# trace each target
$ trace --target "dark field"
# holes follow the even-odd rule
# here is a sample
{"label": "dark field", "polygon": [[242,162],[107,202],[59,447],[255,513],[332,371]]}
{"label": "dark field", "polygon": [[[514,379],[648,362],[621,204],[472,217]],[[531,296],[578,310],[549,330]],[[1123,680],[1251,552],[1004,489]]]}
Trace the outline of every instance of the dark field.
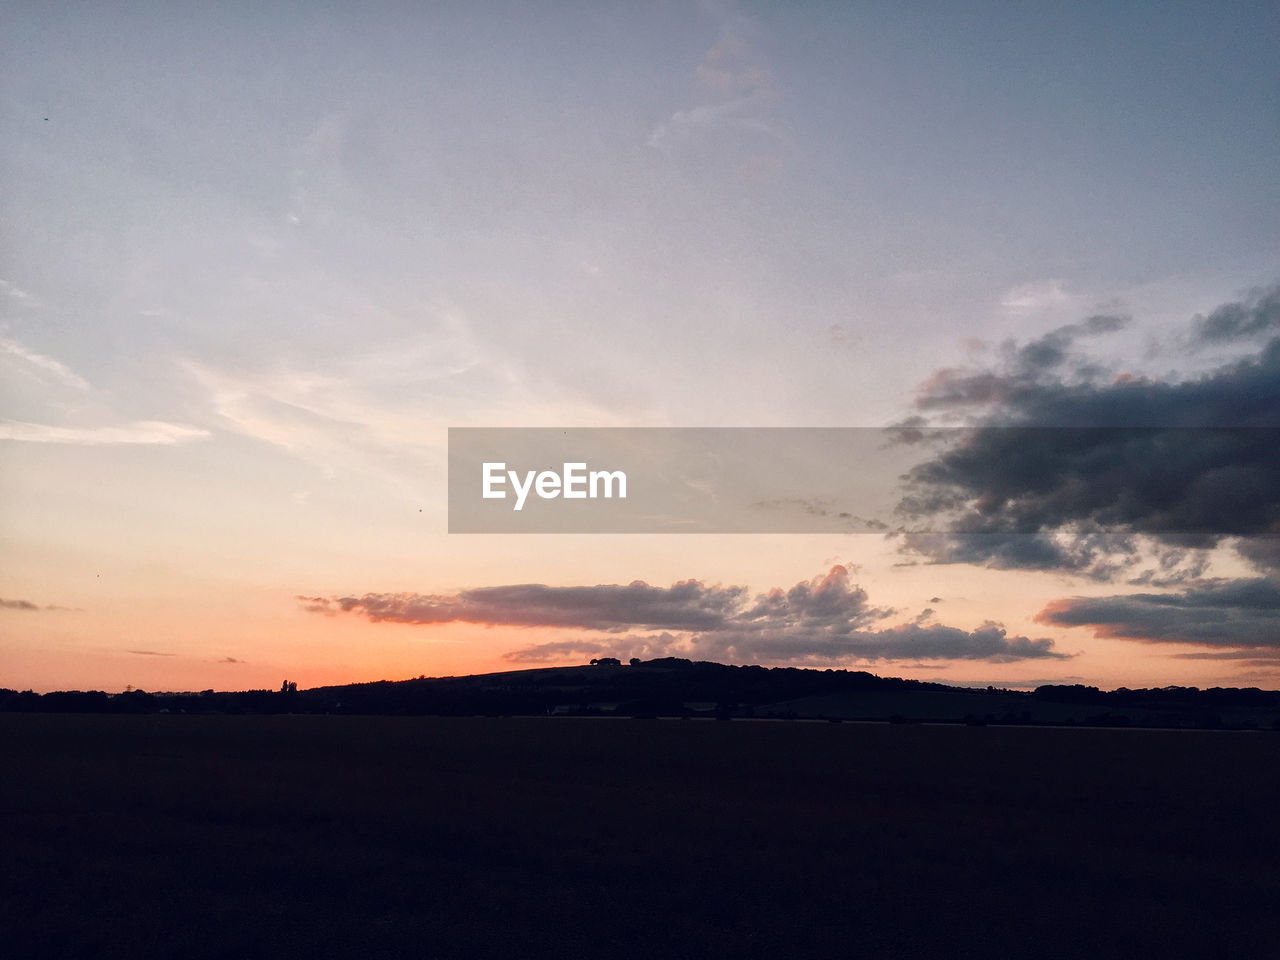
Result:
{"label": "dark field", "polygon": [[652,957],[829,956],[1280,957],[1280,816],[1280,735],[991,727],[756,722],[263,716],[251,717],[101,716],[0,714],[0,955],[7,957]]}

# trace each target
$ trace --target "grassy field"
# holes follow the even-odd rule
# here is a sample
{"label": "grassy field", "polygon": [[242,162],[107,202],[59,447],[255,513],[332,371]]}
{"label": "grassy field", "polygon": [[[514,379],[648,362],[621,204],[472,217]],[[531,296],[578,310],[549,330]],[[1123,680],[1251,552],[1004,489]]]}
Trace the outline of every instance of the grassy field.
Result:
{"label": "grassy field", "polygon": [[1280,956],[1276,867],[1280,862],[1280,735],[765,722],[414,718],[109,716],[7,714],[0,724],[0,953],[7,957],[315,958],[320,957],[994,957]]}

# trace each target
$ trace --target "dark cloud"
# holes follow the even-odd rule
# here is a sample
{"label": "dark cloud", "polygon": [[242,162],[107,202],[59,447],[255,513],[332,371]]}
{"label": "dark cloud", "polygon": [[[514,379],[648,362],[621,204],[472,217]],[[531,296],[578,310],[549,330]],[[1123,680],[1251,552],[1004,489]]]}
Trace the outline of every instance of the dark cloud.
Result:
{"label": "dark cloud", "polygon": [[970,563],[999,568],[1065,571],[1146,588],[1177,587],[1169,592],[1060,599],[1040,611],[1038,622],[1060,627],[1091,627],[1097,636],[1153,643],[1192,644],[1211,649],[1188,657],[1261,663],[1272,659],[1280,644],[1280,582],[1273,577],[1203,580],[1211,549],[1226,543],[1262,573],[1280,574],[1280,335],[1280,286],[1238,303],[1226,304],[1192,322],[1192,345],[1255,340],[1252,352],[1192,378],[1161,380],[1115,375],[1071,352],[1078,337],[1118,327],[1119,319],[1096,318],[1074,328],[1062,328],[1022,347],[1006,343],[1000,362],[991,370],[939,372],[921,388],[920,409],[965,418],[972,426],[912,472],[900,510],[911,520],[928,519],[946,532],[905,534],[903,547],[937,563]]}
{"label": "dark cloud", "polygon": [[1280,574],[1280,536],[1272,535],[1247,537],[1235,542],[1234,547],[1239,554],[1260,570],[1269,571]]}
{"label": "dark cloud", "polygon": [[176,656],[172,653],[160,652],[148,650],[126,650],[124,652],[136,655],[155,656]]}
{"label": "dark cloud", "polygon": [[1047,570],[1077,573],[1099,581],[1111,580],[1125,569],[1138,551],[1134,538],[1096,533],[1085,534],[1078,531],[1062,536],[1056,531],[994,533],[983,529],[976,523],[957,521],[950,533],[904,533],[899,539],[903,550],[925,556],[930,563],[982,565],[997,569]]}
{"label": "dark cloud", "polygon": [[[520,663],[557,661],[570,658],[583,659],[593,658],[603,655],[616,655],[617,645],[582,639],[572,639],[542,643],[503,654],[503,659]],[[626,657],[640,655],[631,652],[636,639],[628,637]]]}
{"label": "dark cloud", "polygon": [[954,431],[944,428],[938,428],[931,425],[927,418],[919,415],[912,415],[883,429],[888,442],[904,445],[912,445],[935,442],[954,436]]}
{"label": "dark cloud", "polygon": [[638,582],[625,586],[559,587],[528,585],[479,588],[452,595],[384,594],[332,598],[298,597],[307,610],[326,614],[355,613],[372,620],[420,624],[460,621],[495,626],[580,628],[610,634],[610,640],[570,639],[540,644],[507,654],[510,660],[540,661],[578,655],[659,656],[674,655],[742,662],[807,662],[827,664],[851,660],[912,659],[974,659],[994,662],[1064,656],[1054,651],[1050,640],[1007,636],[1002,626],[990,622],[973,631],[918,621],[884,629],[869,628],[894,612],[872,606],[865,590],[850,581],[851,568],[836,564],[824,576],[751,596],[742,587],[708,586],[691,579],[663,589]]}
{"label": "dark cloud", "polygon": [[306,612],[323,613],[327,615],[332,615],[336,612],[330,599],[323,597],[311,597],[300,595],[294,597],[303,607]]}
{"label": "dark cloud", "polygon": [[240,664],[245,663],[245,661],[229,656],[220,659],[216,662],[226,664]]}
{"label": "dark cloud", "polygon": [[1272,649],[1258,648],[1252,648],[1218,651],[1171,654],[1174,659],[1228,661],[1245,661],[1250,665],[1257,665],[1265,663],[1271,665],[1271,661],[1280,660],[1280,647]]}
{"label": "dark cloud", "polygon": [[962,533],[1033,533],[1074,522],[1091,524],[1099,531],[1217,535],[1261,533],[1280,528],[1280,429],[1227,429],[1029,428],[988,428],[971,431],[956,446],[912,470],[905,510],[929,515],[963,506]]}
{"label": "dark cloud", "polygon": [[1209,343],[1233,341],[1280,330],[1280,286],[1257,292],[1250,301],[1226,304],[1217,308],[1206,317],[1196,317],[1194,324],[1194,333],[1197,340]]}
{"label": "dark cloud", "polygon": [[[1095,315],[1079,323],[1060,327],[1024,344],[1011,340],[1002,343],[997,369],[978,370],[963,368],[948,368],[937,371],[918,388],[916,404],[922,411],[996,405],[1015,402],[1039,385],[1051,384],[1064,378],[1073,381],[1095,374],[1099,369],[1097,364],[1072,349],[1079,340],[1117,331],[1129,324],[1131,318],[1115,315]],[[916,416],[897,426],[907,429],[915,428],[921,437],[928,437],[927,422]]]}
{"label": "dark cloud", "polygon": [[1280,649],[1280,584],[1268,578],[1205,581],[1176,592],[1164,594],[1143,593],[1102,597],[1074,597],[1054,601],[1036,616],[1037,622],[1064,627],[1091,626],[1096,636],[1159,643],[1183,643],[1210,646]]}
{"label": "dark cloud", "polygon": [[[1155,548],[1154,568],[1134,575],[1134,581],[1153,585],[1186,582],[1203,574],[1206,551],[1225,539],[1240,535],[1239,552],[1261,569],[1280,569],[1280,554],[1271,535],[1280,533],[1280,336],[1248,355],[1194,378],[1172,381],[1097,374],[1101,367],[1070,354],[1069,347],[1080,337],[1119,328],[1123,318],[1099,317],[1059,329],[1025,346],[1006,345],[1002,361],[992,370],[941,370],[922,385],[917,402],[922,410],[962,416],[971,424],[944,449],[912,470],[900,509],[908,530],[926,525],[945,534],[907,534],[903,546],[936,562],[1071,571],[1107,580],[1128,571]],[[1227,304],[1196,322],[1200,336],[1220,339],[1274,327],[1280,306],[1280,288],[1274,288],[1247,303]],[[1270,538],[1258,546],[1248,538]],[[910,429],[925,431],[917,420]]]}
{"label": "dark cloud", "polygon": [[937,624],[908,623],[884,629],[851,631],[834,635],[796,631],[719,635],[699,638],[699,649],[720,654],[711,659],[727,658],[742,662],[830,664],[836,662],[894,660],[977,660],[1000,663],[1043,658],[1066,659],[1069,655],[1056,652],[1050,639],[1031,639],[1024,636],[1009,637],[1001,624],[989,621],[973,631]]}
{"label": "dark cloud", "polygon": [[418,624],[461,622],[506,626],[580,628],[599,630],[622,630],[636,627],[705,630],[720,629],[745,600],[745,589],[737,587],[706,586],[690,579],[667,588],[653,587],[639,580],[628,585],[557,587],[531,584],[477,588],[446,596],[405,593],[322,598],[300,597],[305,609],[314,612],[356,612],[371,620]]}
{"label": "dark cloud", "polygon": [[863,625],[883,618],[891,613],[891,609],[870,607],[867,591],[851,582],[849,567],[835,564],[826,575],[798,583],[786,591],[776,588],[757,596],[747,608],[739,611],[723,626],[739,631],[799,632],[808,635],[838,636],[849,633]]}
{"label": "dark cloud", "polygon": [[450,595],[398,594],[367,594],[361,597],[297,598],[311,612],[356,612],[371,620],[420,624],[456,622],[525,627],[553,627],[613,631],[641,628],[706,632],[754,623],[819,625],[830,628],[838,624],[853,625],[883,616],[886,611],[868,609],[866,592],[848,584],[849,569],[836,565],[828,575],[783,591],[776,589],[751,600],[743,586],[708,586],[696,580],[682,581],[668,588],[654,587],[638,580],[632,584],[560,587],[532,584],[478,588]]}
{"label": "dark cloud", "polygon": [[725,662],[827,666],[857,662],[963,660],[1003,663],[1033,659],[1066,659],[1071,656],[1053,650],[1053,640],[1008,636],[1003,625],[991,621],[972,631],[940,625],[905,624],[878,630],[861,629],[833,635],[820,632],[739,630],[687,635],[665,633],[657,636],[628,635],[603,643],[585,640],[552,641],[511,651],[504,658],[517,662],[535,662],[612,655],[622,659],[673,656]]}
{"label": "dark cloud", "polygon": [[[941,369],[918,387],[916,405],[922,411],[964,413],[982,427],[1015,426],[1109,428],[1203,428],[1280,427],[1280,337],[1271,339],[1250,355],[1227,363],[1198,377],[1176,381],[1158,380],[1112,372],[1096,362],[1080,356],[1064,370],[1061,361],[1050,362],[1059,350],[1056,331],[1025,346],[1007,345],[1002,360],[992,369]],[[1214,312],[1242,308],[1241,304],[1229,304]],[[909,422],[918,430],[928,425],[917,420]]]}
{"label": "dark cloud", "polygon": [[1072,357],[1071,348],[1078,339],[1119,331],[1132,321],[1129,317],[1114,315],[1095,315],[1080,323],[1060,327],[1022,346],[1009,341],[1004,348],[1011,356],[1012,366],[1024,375],[1032,375],[1040,371],[1060,369],[1075,358],[1078,368],[1088,369],[1092,367],[1084,359]]}
{"label": "dark cloud", "polygon": [[26,600],[19,599],[11,600],[0,598],[0,609],[9,609],[27,611],[75,612],[80,612],[79,608],[72,608],[56,605],[49,605],[41,606]]}

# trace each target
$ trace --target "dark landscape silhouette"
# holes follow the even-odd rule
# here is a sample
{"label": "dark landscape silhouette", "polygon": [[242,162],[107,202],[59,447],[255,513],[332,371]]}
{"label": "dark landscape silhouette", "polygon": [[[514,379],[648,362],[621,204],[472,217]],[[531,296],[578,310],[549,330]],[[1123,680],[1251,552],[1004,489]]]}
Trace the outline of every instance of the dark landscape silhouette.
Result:
{"label": "dark landscape silhouette", "polygon": [[862,671],[729,665],[671,657],[626,663],[604,656],[584,666],[540,668],[461,677],[411,679],[301,689],[288,679],[277,690],[183,693],[71,691],[44,693],[0,689],[0,711],[169,714],[268,714],[285,713],[351,715],[628,717],[635,718],[800,719],[991,724],[1080,725],[1231,730],[1280,730],[1280,692],[1255,688],[1174,686],[1106,691],[1082,684],[1046,684],[1029,691],[994,687],[975,688],[881,676]]}
{"label": "dark landscape silhouette", "polygon": [[1272,877],[1280,846],[1273,801],[1280,787],[1280,737],[1262,733],[970,725],[606,720],[541,718],[4,713],[0,725],[7,776],[0,778],[0,936],[7,957],[361,958],[660,957],[1263,957],[1280,949]]}

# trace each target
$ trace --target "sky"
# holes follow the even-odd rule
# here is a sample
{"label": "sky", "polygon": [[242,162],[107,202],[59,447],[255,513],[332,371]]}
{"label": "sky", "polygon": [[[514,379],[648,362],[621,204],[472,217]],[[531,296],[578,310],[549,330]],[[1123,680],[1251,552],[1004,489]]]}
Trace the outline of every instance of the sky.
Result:
{"label": "sky", "polygon": [[[1280,481],[1269,430],[1280,426],[1280,13],[1273,3],[892,4],[768,3],[17,3],[5,4],[0,83],[0,686],[17,689],[243,689],[462,674],[635,655],[842,668],[955,683],[1280,686]],[[448,534],[446,457],[449,427],[743,427],[969,427],[959,450],[929,449],[905,506],[930,534]],[[1063,427],[1090,428],[1083,448],[1063,443]],[[1154,430],[1122,442],[1099,426]]]}

